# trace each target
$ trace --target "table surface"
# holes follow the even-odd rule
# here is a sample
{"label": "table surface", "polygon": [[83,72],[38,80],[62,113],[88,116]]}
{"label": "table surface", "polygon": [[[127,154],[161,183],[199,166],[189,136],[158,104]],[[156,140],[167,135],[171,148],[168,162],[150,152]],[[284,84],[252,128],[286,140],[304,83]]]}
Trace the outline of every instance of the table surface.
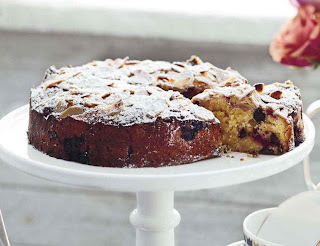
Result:
{"label": "table surface", "polygon": [[[283,81],[290,78],[301,88],[304,105],[308,106],[312,101],[319,99],[320,82],[319,84],[320,70],[296,71],[274,63],[269,56],[267,46],[230,45],[207,42],[190,42],[155,39],[127,38],[108,36],[93,36],[85,35],[21,33],[0,31],[0,117],[27,103],[31,86],[39,83],[46,68],[53,64],[60,66],[68,64],[81,64],[91,60],[129,56],[133,59],[146,58],[169,60],[184,60],[193,54],[197,54],[204,60],[212,62],[222,68],[229,66],[237,69],[253,83],[260,82]],[[0,205],[11,241],[13,246],[79,246],[96,245],[129,246],[134,245],[135,232],[128,220],[128,215],[136,206],[135,195],[131,193],[121,193],[97,191],[63,185],[33,177],[0,162]],[[306,190],[301,165],[297,165],[289,170],[265,179],[235,186],[216,189],[182,192],[176,192],[175,206],[182,216],[181,224],[176,228],[176,238],[177,246],[212,245],[224,246],[243,238],[242,223],[247,215],[260,209],[276,206],[291,196]],[[311,156],[311,169],[317,182],[320,178],[320,151],[314,151]],[[316,118],[314,122],[319,133],[320,119]],[[317,140],[315,150],[320,147]]]}

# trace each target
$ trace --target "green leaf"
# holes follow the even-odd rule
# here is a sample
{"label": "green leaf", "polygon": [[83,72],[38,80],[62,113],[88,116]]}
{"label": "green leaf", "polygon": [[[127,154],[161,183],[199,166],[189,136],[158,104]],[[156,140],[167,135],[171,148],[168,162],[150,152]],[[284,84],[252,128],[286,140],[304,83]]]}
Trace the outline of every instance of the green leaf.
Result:
{"label": "green leaf", "polygon": [[313,64],[313,68],[316,69],[317,69],[320,64],[320,61],[314,61],[309,58],[306,58],[306,62],[307,61],[311,64]]}

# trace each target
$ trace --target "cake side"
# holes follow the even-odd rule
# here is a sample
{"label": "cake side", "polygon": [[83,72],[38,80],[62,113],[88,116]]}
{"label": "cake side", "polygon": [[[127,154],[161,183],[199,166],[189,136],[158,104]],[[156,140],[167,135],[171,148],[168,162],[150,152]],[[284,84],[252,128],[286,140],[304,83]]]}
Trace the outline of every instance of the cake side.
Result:
{"label": "cake side", "polygon": [[202,120],[179,120],[175,118],[159,119],[149,123],[136,124],[129,126],[121,126],[107,125],[103,123],[89,124],[86,122],[69,117],[62,119],[58,119],[53,116],[47,116],[39,113],[34,110],[30,110],[30,122],[28,132],[28,138],[30,143],[37,149],[53,157],[66,160],[79,162],[85,164],[110,167],[157,167],[182,164],[188,163],[221,155],[221,132],[220,125],[216,122],[206,122]]}
{"label": "cake side", "polygon": [[254,154],[282,154],[291,150],[298,145],[304,141],[302,115],[302,104],[299,90],[290,82],[282,83],[275,83],[271,85],[257,84],[254,86],[247,84],[240,84],[234,80],[229,80],[213,89],[207,90],[191,99],[193,102],[208,109],[213,112],[220,121],[222,132],[222,141],[225,146],[233,151],[245,152]]}

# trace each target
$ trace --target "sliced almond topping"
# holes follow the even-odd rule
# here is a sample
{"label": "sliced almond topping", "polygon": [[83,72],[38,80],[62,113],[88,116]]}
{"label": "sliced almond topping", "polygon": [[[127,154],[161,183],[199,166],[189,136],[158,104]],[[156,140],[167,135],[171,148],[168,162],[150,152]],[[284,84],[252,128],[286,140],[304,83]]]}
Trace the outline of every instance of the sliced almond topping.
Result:
{"label": "sliced almond topping", "polygon": [[117,101],[107,107],[106,110],[108,114],[108,115],[112,116],[117,114],[121,112],[124,108],[124,105],[122,100],[121,99]]}
{"label": "sliced almond topping", "polygon": [[146,116],[151,119],[153,119],[155,116],[148,113],[147,112]]}
{"label": "sliced almond topping", "polygon": [[59,101],[55,107],[54,110],[54,112],[61,112],[65,110],[66,108],[66,107],[62,105],[62,101]]}
{"label": "sliced almond topping", "polygon": [[98,106],[99,104],[100,103],[91,102],[87,103],[87,102],[83,105],[86,107],[92,108]]}
{"label": "sliced almond topping", "polygon": [[105,93],[102,97],[104,99],[110,96],[112,94],[108,92],[109,93]]}
{"label": "sliced almond topping", "polygon": [[75,77],[81,74],[81,72],[79,72],[75,74],[72,76]]}
{"label": "sliced almond topping", "polygon": [[84,112],[83,108],[77,106],[73,106],[71,107],[70,107],[65,110],[60,114],[60,118],[62,119],[70,116],[82,114]]}
{"label": "sliced almond topping", "polygon": [[232,86],[235,87],[240,86],[240,83],[233,83]]}
{"label": "sliced almond topping", "polygon": [[133,60],[128,60],[130,61],[126,61],[125,64],[126,65],[134,65],[139,63],[141,61]]}
{"label": "sliced almond topping", "polygon": [[231,77],[229,78],[224,82],[225,86],[231,86],[233,82],[234,83],[236,81],[236,77]]}
{"label": "sliced almond topping", "polygon": [[264,88],[264,84],[260,83],[258,84],[256,84],[254,85],[256,90],[257,90],[257,92],[261,93],[259,94],[263,93]]}
{"label": "sliced almond topping", "polygon": [[207,71],[204,71],[200,72],[202,76],[206,77],[212,81],[216,81],[216,77]]}
{"label": "sliced almond topping", "polygon": [[157,112],[152,113],[154,114],[147,113],[146,116],[151,119],[158,117],[162,112],[163,111],[159,111]]}
{"label": "sliced almond topping", "polygon": [[201,64],[202,63],[203,63],[201,59],[198,57],[193,55],[188,61],[187,59],[187,63],[190,63],[192,66]]}
{"label": "sliced almond topping", "polygon": [[178,73],[184,72],[183,71],[184,69],[180,66],[174,65],[172,66],[172,70]]}
{"label": "sliced almond topping", "polygon": [[88,65],[95,66],[97,66],[97,64],[94,60],[93,62],[88,63]]}
{"label": "sliced almond topping", "polygon": [[64,79],[62,80],[51,83],[50,84],[46,86],[46,90],[47,89],[55,87],[65,81]]}
{"label": "sliced almond topping", "polygon": [[114,64],[114,60],[110,59],[106,59],[105,62],[108,64],[106,65],[113,66]]}
{"label": "sliced almond topping", "polygon": [[86,94],[80,97],[83,98],[88,98],[92,96],[90,94]]}
{"label": "sliced almond topping", "polygon": [[165,76],[161,75],[157,77],[157,81],[161,81],[168,82],[168,78]]}
{"label": "sliced almond topping", "polygon": [[186,67],[186,65],[180,62],[174,62],[174,65],[184,68]]}
{"label": "sliced almond topping", "polygon": [[184,78],[174,81],[172,84],[174,87],[183,89],[190,88],[188,87],[193,86],[193,84],[190,78],[188,77],[186,78]]}
{"label": "sliced almond topping", "polygon": [[211,81],[208,77],[199,75],[197,76],[195,76],[195,83],[200,83],[205,84],[209,86],[211,84],[212,80]]}
{"label": "sliced almond topping", "polygon": [[282,94],[282,92],[280,91],[276,91],[272,93],[271,96],[272,98],[277,99],[277,100],[281,98]]}

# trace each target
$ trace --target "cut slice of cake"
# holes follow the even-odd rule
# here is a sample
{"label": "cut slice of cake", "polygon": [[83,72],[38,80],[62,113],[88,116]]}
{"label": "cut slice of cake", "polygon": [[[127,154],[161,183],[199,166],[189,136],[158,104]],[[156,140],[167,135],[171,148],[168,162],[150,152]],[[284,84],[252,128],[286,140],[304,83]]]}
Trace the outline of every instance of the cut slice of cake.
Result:
{"label": "cut slice of cake", "polygon": [[302,104],[300,92],[290,81],[283,83],[275,83],[270,85],[258,84],[251,86],[252,85],[240,82],[232,78],[222,83],[216,84],[214,88],[206,90],[192,99],[195,104],[202,106],[213,112],[216,117],[220,120],[222,131],[222,142],[229,150],[257,154],[281,154],[289,151],[304,141],[302,114]]}

